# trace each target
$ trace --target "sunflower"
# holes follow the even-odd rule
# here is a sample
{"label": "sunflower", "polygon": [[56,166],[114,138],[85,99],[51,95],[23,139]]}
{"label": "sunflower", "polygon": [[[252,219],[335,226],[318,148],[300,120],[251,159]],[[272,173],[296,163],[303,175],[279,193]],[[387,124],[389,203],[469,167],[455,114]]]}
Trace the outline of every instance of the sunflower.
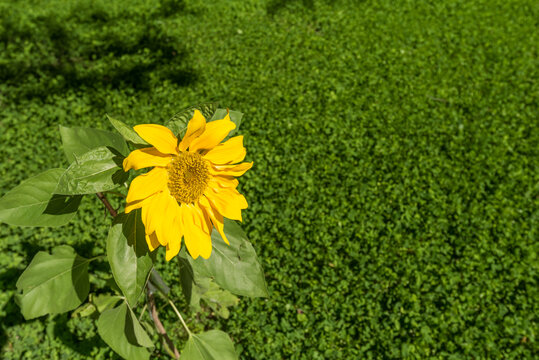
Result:
{"label": "sunflower", "polygon": [[246,151],[243,145],[243,136],[235,136],[221,143],[236,126],[227,114],[225,118],[207,123],[200,111],[195,110],[193,118],[189,121],[186,132],[181,141],[166,127],[155,124],[138,125],[133,128],[139,136],[153,146],[132,151],[123,163],[124,170],[154,167],[148,172],[138,176],[131,182],[127,197],[126,214],[141,207],[141,216],[145,227],[146,241],[151,252],[161,245],[166,247],[166,256],[167,262],[179,253],[182,236],[188,251],[193,258],[200,256],[206,259],[210,257],[212,251],[211,234],[214,226],[228,245],[228,240],[223,230],[225,218],[242,221],[241,210],[248,208],[247,200],[236,189],[239,181],[235,178],[243,174],[252,167],[252,162],[236,164],[245,158]]}

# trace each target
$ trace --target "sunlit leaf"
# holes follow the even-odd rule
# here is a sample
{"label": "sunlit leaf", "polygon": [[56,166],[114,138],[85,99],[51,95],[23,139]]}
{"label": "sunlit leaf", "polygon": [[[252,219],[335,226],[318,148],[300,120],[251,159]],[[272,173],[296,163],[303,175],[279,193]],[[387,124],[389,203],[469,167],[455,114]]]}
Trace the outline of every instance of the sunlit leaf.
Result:
{"label": "sunlit leaf", "polygon": [[27,320],[47,314],[63,313],[77,308],[88,296],[89,288],[88,265],[91,260],[79,256],[71,247],[64,245],[54,249],[52,254],[42,251],[38,252],[30,264],[17,281],[17,289],[23,293],[18,296],[18,301],[23,315]]}
{"label": "sunlit leaf", "polygon": [[64,151],[68,160],[70,163],[74,161],[76,157],[79,157],[91,150],[100,147],[108,147],[115,150],[121,155],[126,156],[129,152],[125,140],[118,134],[103,130],[90,128],[74,127],[72,128],[60,126],[60,132],[62,139]]}
{"label": "sunlit leaf", "polygon": [[143,291],[153,264],[145,238],[144,226],[141,220],[139,209],[126,214],[120,214],[115,220],[109,231],[107,242],[107,256],[116,282],[130,305],[134,307]]}
{"label": "sunlit leaf", "polygon": [[11,225],[22,226],[60,226],[66,224],[72,219],[80,204],[82,196],[75,196],[55,195],[54,191],[58,183],[60,176],[66,171],[62,169],[51,169],[24,181],[6,194],[0,200],[0,221]]}
{"label": "sunlit leaf", "polygon": [[234,294],[255,297],[261,297],[268,296],[268,293],[262,268],[259,263],[254,249],[241,228],[235,221],[225,219],[225,223],[224,230],[231,245],[226,244],[217,231],[214,230],[212,234],[212,243],[213,249],[210,258],[206,260],[200,257],[195,260],[188,256],[192,268],[200,275],[213,278],[218,285]]}
{"label": "sunlit leaf", "polygon": [[127,125],[121,121],[115,119],[107,115],[107,117],[111,123],[118,132],[125,140],[130,142],[138,147],[142,147],[151,146],[136,133],[133,128]]}
{"label": "sunlit leaf", "polygon": [[219,330],[211,330],[200,334],[194,334],[190,336],[181,355],[181,360],[237,360],[238,357],[234,349],[234,345],[227,334]]}
{"label": "sunlit leaf", "polygon": [[106,147],[98,147],[87,152],[76,159],[61,176],[55,191],[58,194],[70,195],[79,194],[87,194],[111,190],[118,187],[127,179],[128,175],[121,167],[121,162],[123,158]]}
{"label": "sunlit leaf", "polygon": [[126,302],[122,302],[118,307],[106,310],[101,314],[97,322],[97,326],[98,332],[102,339],[117,353],[125,359],[142,360],[149,359],[150,354],[146,348],[154,347],[151,340],[146,333],[138,321],[135,315],[128,306]]}

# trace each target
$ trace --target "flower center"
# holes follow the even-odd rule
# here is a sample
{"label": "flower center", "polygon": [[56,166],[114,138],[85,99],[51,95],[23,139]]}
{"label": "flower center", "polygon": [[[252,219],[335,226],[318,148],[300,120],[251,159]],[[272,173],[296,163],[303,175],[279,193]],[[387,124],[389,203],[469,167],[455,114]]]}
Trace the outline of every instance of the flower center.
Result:
{"label": "flower center", "polygon": [[206,188],[209,178],[209,171],[206,162],[199,153],[183,152],[168,165],[168,187],[171,194],[179,203],[185,203],[190,204],[197,200],[203,193]]}

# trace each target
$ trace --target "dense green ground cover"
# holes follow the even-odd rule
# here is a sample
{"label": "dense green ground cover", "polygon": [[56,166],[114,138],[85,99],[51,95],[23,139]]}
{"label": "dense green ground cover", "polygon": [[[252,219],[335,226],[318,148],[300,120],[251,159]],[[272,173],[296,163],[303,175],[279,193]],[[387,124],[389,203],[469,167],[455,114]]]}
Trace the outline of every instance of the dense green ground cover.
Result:
{"label": "dense green ground cover", "polygon": [[[536,1],[290,1],[223,1],[210,6],[206,1],[148,1],[52,1],[0,2],[0,195],[24,179],[47,168],[66,166],[57,125],[111,128],[104,115],[108,113],[128,123],[163,122],[179,109],[210,99],[245,113],[242,131],[254,168],[242,178],[242,190],[250,203],[243,224],[262,260],[271,294],[269,299],[242,299],[228,320],[189,317],[192,328],[220,328],[231,334],[243,359],[503,359],[530,359],[538,357],[539,271],[539,94],[537,57],[539,6]],[[68,243],[85,257],[103,253],[108,222],[97,199],[87,197],[75,221],[63,228],[18,228],[0,224],[0,342],[2,358],[92,359],[113,357],[88,319],[72,319],[67,315],[24,322],[14,298],[16,279],[38,250]],[[162,308],[162,316],[179,346],[187,339],[169,309]],[[160,266],[174,292],[179,295],[177,262]]]}

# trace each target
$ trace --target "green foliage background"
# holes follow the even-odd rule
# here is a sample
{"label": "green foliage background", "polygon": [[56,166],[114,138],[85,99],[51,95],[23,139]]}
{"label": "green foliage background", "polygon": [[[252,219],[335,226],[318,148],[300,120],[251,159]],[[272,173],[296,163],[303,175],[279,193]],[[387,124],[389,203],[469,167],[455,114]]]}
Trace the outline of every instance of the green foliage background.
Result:
{"label": "green foliage background", "polygon": [[[4,1],[0,5],[0,195],[37,172],[66,165],[57,125],[86,126],[112,130],[105,113],[128,123],[164,122],[179,109],[201,102],[219,100],[221,104],[245,113],[241,130],[254,168],[241,178],[241,189],[250,203],[243,224],[264,266],[271,297],[267,299],[242,299],[226,321],[207,314],[200,319],[188,317],[193,329],[219,328],[230,334],[242,359],[530,359],[538,357],[539,271],[539,139],[538,32],[539,4],[535,1],[462,0],[450,1],[220,1],[215,4],[201,0],[121,1]],[[37,251],[68,243],[86,258],[103,253],[109,221],[97,199],[86,197],[74,222],[63,228],[18,228],[0,224],[0,342],[2,358],[101,359],[116,357],[99,338],[92,321],[63,315],[24,322],[14,298],[16,280]],[[168,307],[159,311],[179,347],[187,338]],[[172,262],[159,268],[175,294],[180,295],[178,262]]]}

